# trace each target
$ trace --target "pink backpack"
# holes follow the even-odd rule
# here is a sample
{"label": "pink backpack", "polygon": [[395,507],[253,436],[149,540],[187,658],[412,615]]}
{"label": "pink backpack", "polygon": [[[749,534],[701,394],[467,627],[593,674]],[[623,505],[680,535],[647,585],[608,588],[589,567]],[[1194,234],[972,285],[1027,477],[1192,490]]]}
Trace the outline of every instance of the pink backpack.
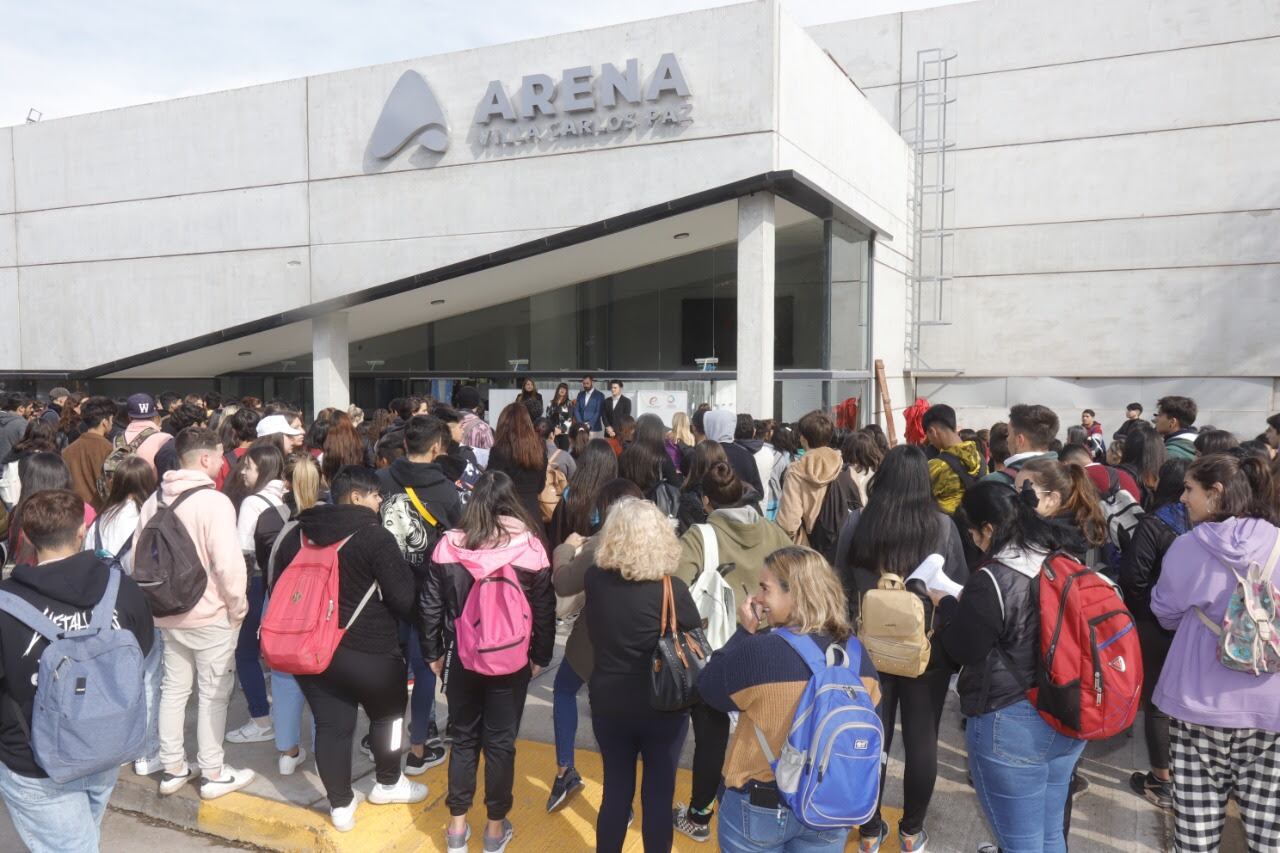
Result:
{"label": "pink backpack", "polygon": [[466,669],[484,675],[499,676],[517,672],[528,663],[532,624],[532,616],[528,600],[512,566],[505,565],[491,573],[475,579],[460,616],[455,623],[457,650],[461,662]]}
{"label": "pink backpack", "polygon": [[360,614],[377,588],[376,581],[367,591],[345,627],[339,625],[339,551],[350,537],[324,547],[318,546],[301,537],[301,549],[282,573],[275,585],[261,623],[259,636],[262,655],[272,669],[295,675],[313,675],[323,673],[328,667],[336,650],[347,630]]}

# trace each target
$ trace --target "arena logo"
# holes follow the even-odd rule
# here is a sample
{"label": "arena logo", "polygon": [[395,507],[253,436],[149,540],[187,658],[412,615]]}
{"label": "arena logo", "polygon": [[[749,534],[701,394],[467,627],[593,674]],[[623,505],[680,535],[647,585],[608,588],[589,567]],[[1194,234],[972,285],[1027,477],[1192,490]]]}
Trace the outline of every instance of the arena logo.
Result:
{"label": "arena logo", "polygon": [[444,153],[448,146],[448,125],[443,111],[426,81],[417,71],[407,70],[399,79],[389,95],[373,131],[371,146],[373,156],[384,160],[393,157],[415,139],[423,147],[433,152]]}
{"label": "arena logo", "polygon": [[[481,126],[478,139],[481,146],[530,144],[564,138],[620,133],[660,125],[679,126],[693,122],[689,88],[675,54],[663,54],[646,82],[642,77],[638,59],[628,59],[623,70],[611,63],[603,63],[598,77],[588,65],[563,70],[558,83],[545,73],[524,76],[514,102],[499,79],[490,82],[476,110],[475,123]],[[685,99],[683,103],[673,102],[671,97]],[[495,127],[495,119],[507,123]]]}

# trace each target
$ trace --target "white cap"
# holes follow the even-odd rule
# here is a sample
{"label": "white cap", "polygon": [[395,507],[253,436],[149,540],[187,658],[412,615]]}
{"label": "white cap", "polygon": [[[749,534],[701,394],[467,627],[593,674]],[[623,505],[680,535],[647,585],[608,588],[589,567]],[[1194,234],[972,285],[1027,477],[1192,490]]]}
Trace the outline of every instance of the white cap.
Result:
{"label": "white cap", "polygon": [[303,431],[292,426],[284,416],[277,414],[262,418],[257,424],[256,433],[258,437],[263,437],[278,434],[293,436],[304,435]]}

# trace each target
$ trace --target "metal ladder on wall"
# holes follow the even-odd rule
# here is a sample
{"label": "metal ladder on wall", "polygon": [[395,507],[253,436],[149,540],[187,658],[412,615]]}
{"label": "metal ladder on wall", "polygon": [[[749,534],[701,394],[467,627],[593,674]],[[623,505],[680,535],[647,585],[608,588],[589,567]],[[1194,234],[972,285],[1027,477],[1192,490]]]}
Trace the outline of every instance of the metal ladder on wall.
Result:
{"label": "metal ladder on wall", "polygon": [[954,72],[955,52],[936,47],[918,51],[915,83],[909,87],[914,94],[914,126],[903,130],[903,135],[914,151],[913,189],[907,203],[913,227],[912,267],[907,290],[906,356],[908,369],[913,375],[926,374],[957,375],[963,371],[942,369],[926,364],[921,355],[921,339],[924,328],[950,325],[950,255],[953,251],[954,177],[953,151],[955,147],[954,130],[956,96]]}

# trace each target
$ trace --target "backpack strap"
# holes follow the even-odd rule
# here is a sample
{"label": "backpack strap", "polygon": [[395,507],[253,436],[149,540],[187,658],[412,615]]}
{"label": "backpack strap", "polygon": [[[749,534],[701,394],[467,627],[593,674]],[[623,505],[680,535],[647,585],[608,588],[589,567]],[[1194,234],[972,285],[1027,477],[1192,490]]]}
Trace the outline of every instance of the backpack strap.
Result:
{"label": "backpack strap", "polygon": [[0,612],[5,612],[17,619],[50,641],[56,640],[63,635],[62,629],[54,623],[41,611],[25,600],[14,594],[6,591],[0,591]]}
{"label": "backpack strap", "polygon": [[[784,639],[788,644],[804,661],[815,676],[828,666],[828,656],[824,654],[815,641],[809,636],[798,636],[785,628],[776,628],[772,633]],[[755,736],[764,756],[772,768],[777,762],[777,757],[769,745],[763,730],[752,720]],[[849,665],[849,654],[842,649],[845,667]],[[830,648],[839,648],[838,644],[832,643]]]}
{"label": "backpack strap", "polygon": [[718,540],[713,526],[708,523],[693,525],[698,529],[703,545],[703,558],[702,571],[715,571],[719,566],[719,559]]}
{"label": "backpack strap", "polygon": [[953,454],[947,453],[939,453],[938,458],[944,462],[956,475],[962,488],[966,490],[972,486],[978,478],[968,472],[963,462]]}
{"label": "backpack strap", "polygon": [[93,609],[90,622],[89,630],[99,630],[110,629],[116,606],[122,571],[113,564],[109,569],[108,583],[102,597]]}
{"label": "backpack strap", "polygon": [[359,616],[371,598],[374,592],[380,589],[379,584],[375,581],[369,588],[364,595],[343,630],[349,630],[351,626]]}
{"label": "backpack strap", "polygon": [[428,523],[432,527],[438,531],[442,529],[440,522],[431,514],[425,505],[418,497],[412,487],[404,486],[405,492],[411,502],[417,511]]}
{"label": "backpack strap", "polygon": [[273,585],[275,574],[275,568],[280,547],[285,537],[295,529],[300,524],[295,518],[286,522],[282,527],[272,545],[268,558],[268,564],[265,569],[266,575],[266,583],[269,588]]}

